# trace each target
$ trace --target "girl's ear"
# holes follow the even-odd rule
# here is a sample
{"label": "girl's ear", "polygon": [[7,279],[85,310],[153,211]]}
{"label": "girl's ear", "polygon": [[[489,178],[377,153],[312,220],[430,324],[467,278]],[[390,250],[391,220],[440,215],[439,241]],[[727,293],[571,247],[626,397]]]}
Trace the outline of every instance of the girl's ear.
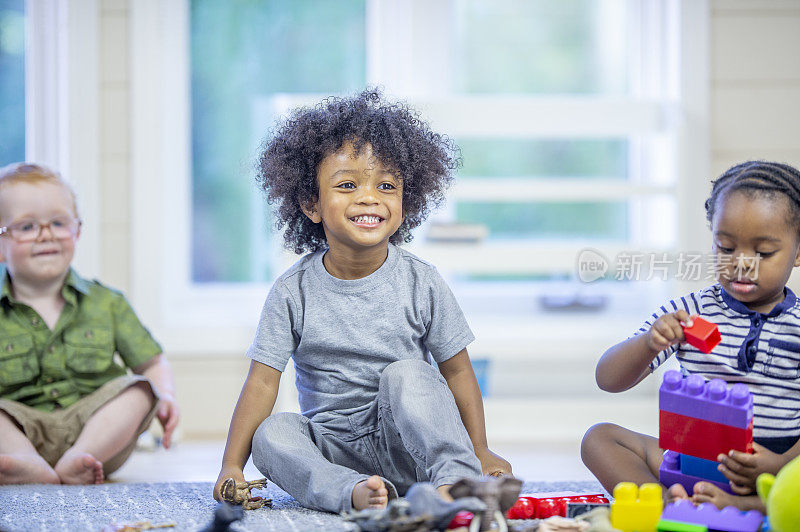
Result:
{"label": "girl's ear", "polygon": [[321,222],[321,216],[318,209],[317,201],[306,204],[301,204],[301,208],[303,212],[312,222],[316,224]]}
{"label": "girl's ear", "polygon": [[798,250],[794,261],[794,267],[800,267],[800,246],[798,246]]}

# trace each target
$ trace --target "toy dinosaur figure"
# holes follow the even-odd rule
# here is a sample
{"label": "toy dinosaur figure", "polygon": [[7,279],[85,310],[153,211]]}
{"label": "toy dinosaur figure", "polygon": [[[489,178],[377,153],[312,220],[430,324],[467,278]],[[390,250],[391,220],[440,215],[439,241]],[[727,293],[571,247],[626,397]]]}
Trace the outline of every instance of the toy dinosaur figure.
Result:
{"label": "toy dinosaur figure", "polygon": [[504,532],[509,530],[505,515],[508,510],[517,501],[523,482],[518,479],[506,476],[491,476],[478,479],[467,478],[458,481],[449,489],[450,496],[457,500],[463,497],[475,497],[484,503],[486,508],[476,513],[470,526],[470,532],[474,530],[483,532],[493,530]]}
{"label": "toy dinosaur figure", "polygon": [[243,509],[248,510],[257,509],[265,506],[272,507],[272,499],[268,499],[258,496],[253,497],[250,493],[251,489],[263,489],[267,482],[266,478],[254,481],[237,482],[232,478],[227,478],[221,486],[220,493],[223,501],[233,505],[240,505]]}

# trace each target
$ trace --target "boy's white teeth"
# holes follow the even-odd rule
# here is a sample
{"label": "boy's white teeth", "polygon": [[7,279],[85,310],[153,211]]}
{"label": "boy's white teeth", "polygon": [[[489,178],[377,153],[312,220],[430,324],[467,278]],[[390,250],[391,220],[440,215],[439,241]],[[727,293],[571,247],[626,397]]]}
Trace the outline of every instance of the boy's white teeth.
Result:
{"label": "boy's white teeth", "polygon": [[354,222],[359,223],[375,224],[379,223],[381,219],[379,217],[375,216],[358,216],[353,218]]}

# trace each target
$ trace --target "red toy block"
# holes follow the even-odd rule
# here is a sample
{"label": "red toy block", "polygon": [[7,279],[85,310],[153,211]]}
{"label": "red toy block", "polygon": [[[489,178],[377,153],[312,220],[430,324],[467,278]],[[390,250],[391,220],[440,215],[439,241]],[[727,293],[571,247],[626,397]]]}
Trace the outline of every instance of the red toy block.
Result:
{"label": "red toy block", "polygon": [[464,527],[469,527],[469,526],[475,515],[470,512],[464,511],[459,511],[454,517],[449,524],[447,529],[449,530]]}
{"label": "red toy block", "polygon": [[582,494],[568,491],[566,492],[554,492],[530,494],[526,494],[520,497],[512,508],[507,511],[506,515],[507,519],[544,519],[553,516],[567,517],[567,504],[571,502],[588,503],[609,503],[608,499],[600,493],[592,493]]}
{"label": "red toy block", "polygon": [[744,429],[660,410],[659,415],[659,446],[663,449],[667,449],[705,459],[716,461],[718,454],[726,454],[731,450],[752,453],[753,436],[752,438],[753,427],[752,420],[746,429]]}
{"label": "red toy block", "polygon": [[704,353],[709,353],[721,342],[721,337],[717,325],[710,322],[698,316],[691,317],[693,322],[692,327],[683,327],[684,336],[687,342]]}

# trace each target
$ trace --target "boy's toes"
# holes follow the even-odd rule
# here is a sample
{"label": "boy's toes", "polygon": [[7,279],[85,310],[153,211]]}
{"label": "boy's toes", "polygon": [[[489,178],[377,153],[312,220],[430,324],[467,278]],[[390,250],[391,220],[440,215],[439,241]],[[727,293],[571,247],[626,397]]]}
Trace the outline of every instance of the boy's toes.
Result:
{"label": "boy's toes", "polygon": [[362,510],[368,508],[385,508],[388,503],[388,491],[382,478],[375,474],[367,479],[358,483],[354,488],[352,494],[352,505],[355,510]]}
{"label": "boy's toes", "polygon": [[56,471],[64,484],[97,484],[102,483],[104,477],[103,472],[102,463],[89,453],[75,453],[68,455],[65,454],[56,466]]}

